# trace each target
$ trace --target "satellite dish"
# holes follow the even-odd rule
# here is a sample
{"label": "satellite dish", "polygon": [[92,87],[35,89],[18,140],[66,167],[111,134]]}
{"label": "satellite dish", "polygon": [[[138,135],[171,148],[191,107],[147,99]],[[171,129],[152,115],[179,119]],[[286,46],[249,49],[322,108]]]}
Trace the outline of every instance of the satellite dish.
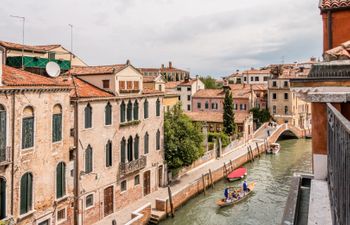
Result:
{"label": "satellite dish", "polygon": [[46,70],[47,74],[51,77],[56,77],[60,75],[61,69],[60,71],[60,66],[55,62],[51,61],[46,64]]}

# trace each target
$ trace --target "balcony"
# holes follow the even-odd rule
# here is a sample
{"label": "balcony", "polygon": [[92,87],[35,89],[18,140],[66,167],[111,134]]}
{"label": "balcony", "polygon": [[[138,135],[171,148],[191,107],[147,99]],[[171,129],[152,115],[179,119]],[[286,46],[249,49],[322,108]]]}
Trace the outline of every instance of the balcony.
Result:
{"label": "balcony", "polygon": [[2,166],[7,165],[11,163],[11,147],[8,147],[0,149],[0,166]]}
{"label": "balcony", "polygon": [[127,94],[138,93],[141,91],[138,89],[120,89],[120,93],[123,94]]}
{"label": "balcony", "polygon": [[126,176],[142,169],[146,167],[147,161],[147,157],[143,155],[139,159],[131,161],[131,162],[124,163],[120,163],[119,168],[121,177],[122,176]]}

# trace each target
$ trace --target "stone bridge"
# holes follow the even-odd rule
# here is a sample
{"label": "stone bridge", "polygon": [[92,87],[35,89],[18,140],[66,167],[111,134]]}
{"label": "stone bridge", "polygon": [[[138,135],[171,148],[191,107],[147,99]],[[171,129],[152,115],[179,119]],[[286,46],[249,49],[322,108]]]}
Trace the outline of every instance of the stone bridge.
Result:
{"label": "stone bridge", "polygon": [[271,131],[271,136],[267,138],[269,143],[273,143],[277,141],[281,136],[286,136],[298,138],[303,138],[309,136],[311,136],[311,130],[309,129],[301,129],[287,123],[283,123],[285,124],[278,125],[276,129],[272,132]]}

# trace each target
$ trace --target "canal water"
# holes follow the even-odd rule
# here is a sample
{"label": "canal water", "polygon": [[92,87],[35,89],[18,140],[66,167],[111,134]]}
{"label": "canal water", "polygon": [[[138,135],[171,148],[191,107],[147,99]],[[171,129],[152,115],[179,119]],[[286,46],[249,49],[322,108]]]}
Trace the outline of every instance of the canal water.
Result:
{"label": "canal water", "polygon": [[280,224],[289,191],[291,178],[294,172],[301,172],[310,173],[312,168],[311,159],[311,140],[305,139],[292,139],[279,141],[282,150],[276,155],[269,155],[263,154],[252,163],[248,163],[244,165],[248,170],[247,182],[256,181],[254,193],[247,199],[236,205],[220,209],[215,204],[216,200],[223,197],[223,191],[226,186],[240,186],[242,181],[230,183],[225,180],[223,180],[215,184],[215,188],[208,190],[206,196],[202,194],[192,199],[175,212],[175,218],[170,218],[162,222],[161,225],[271,225]]}

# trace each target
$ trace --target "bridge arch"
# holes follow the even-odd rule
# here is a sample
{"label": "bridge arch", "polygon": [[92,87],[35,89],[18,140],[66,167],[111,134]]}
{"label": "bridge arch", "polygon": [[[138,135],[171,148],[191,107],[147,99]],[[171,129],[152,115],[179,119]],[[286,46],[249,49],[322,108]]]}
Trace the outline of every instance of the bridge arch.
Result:
{"label": "bridge arch", "polygon": [[304,136],[303,133],[303,131],[298,128],[295,127],[287,124],[283,124],[278,127],[268,139],[269,143],[273,143],[280,139],[285,138],[300,138]]}

